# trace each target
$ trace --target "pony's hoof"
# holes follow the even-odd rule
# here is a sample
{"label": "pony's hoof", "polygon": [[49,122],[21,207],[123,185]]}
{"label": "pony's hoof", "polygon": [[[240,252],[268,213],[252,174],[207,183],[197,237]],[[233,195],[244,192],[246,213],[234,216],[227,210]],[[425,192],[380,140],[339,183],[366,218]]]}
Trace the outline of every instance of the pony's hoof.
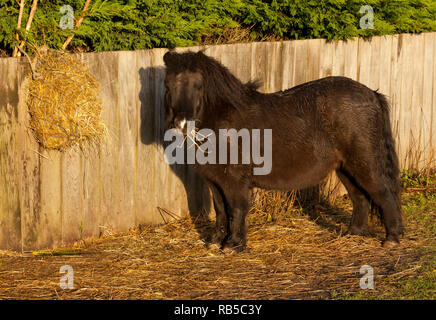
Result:
{"label": "pony's hoof", "polygon": [[399,246],[399,242],[398,241],[390,240],[386,240],[385,242],[384,240],[383,247],[386,249],[390,249],[395,248]]}
{"label": "pony's hoof", "polygon": [[226,247],[224,248],[222,248],[222,252],[226,255],[234,255],[238,253],[239,252],[234,249],[236,248]]}
{"label": "pony's hoof", "polygon": [[363,236],[367,236],[371,235],[371,233],[368,227],[363,227],[359,228],[354,226],[350,226],[346,232],[345,231],[345,235],[352,235]]}
{"label": "pony's hoof", "polygon": [[226,243],[222,246],[222,250],[223,252],[228,254],[229,253],[233,254],[235,253],[239,253],[243,251],[245,247],[243,244],[236,244],[230,243]]}
{"label": "pony's hoof", "polygon": [[225,234],[221,232],[216,232],[211,236],[210,241],[210,243],[213,244],[217,244],[219,247],[223,243],[225,238],[226,238],[226,234]]}
{"label": "pony's hoof", "polygon": [[210,243],[209,245],[209,249],[214,250],[220,250],[220,246],[221,247],[218,243]]}

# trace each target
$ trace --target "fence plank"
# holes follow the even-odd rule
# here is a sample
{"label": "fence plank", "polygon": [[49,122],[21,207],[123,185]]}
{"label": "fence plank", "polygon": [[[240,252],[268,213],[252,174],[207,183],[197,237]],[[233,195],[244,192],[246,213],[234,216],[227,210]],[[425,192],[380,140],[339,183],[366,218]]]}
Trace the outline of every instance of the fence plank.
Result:
{"label": "fence plank", "polygon": [[393,135],[396,142],[396,151],[400,158],[400,164],[401,166],[400,148],[399,144],[400,144],[399,122],[400,116],[400,97],[398,88],[400,87],[401,83],[401,78],[399,56],[398,48],[399,48],[399,35],[395,35],[391,37],[392,42],[391,45],[391,57],[390,64],[391,62],[390,85],[390,105],[391,124]]}
{"label": "fence plank", "polygon": [[378,70],[379,74],[379,85],[378,83],[379,92],[387,97],[390,102],[391,98],[391,75],[392,65],[391,60],[392,52],[392,37],[382,37],[381,42],[379,56],[379,66]]}
{"label": "fence plank", "polygon": [[[101,214],[102,191],[100,163],[101,151],[102,147],[100,145],[90,150],[85,150],[81,155],[81,162],[83,179],[82,181],[83,185],[82,200],[83,205],[82,224],[82,236],[85,238],[98,236],[100,232]],[[102,61],[103,53],[93,54],[81,54],[82,61],[87,64],[90,71],[101,84],[103,80],[100,71],[102,67]],[[99,94],[100,98],[102,89],[100,85],[100,90]]]}
{"label": "fence plank", "polygon": [[[190,190],[189,181],[189,173],[183,177],[187,180],[182,181],[182,185],[179,185],[179,188],[175,188],[171,185],[177,182],[173,178],[173,172],[166,162],[164,156],[164,146],[162,138],[164,135],[165,130],[164,125],[164,99],[165,89],[164,85],[165,69],[163,59],[166,49],[155,50],[153,52],[153,66],[160,71],[154,73],[153,82],[153,89],[154,103],[153,107],[154,111],[154,120],[155,126],[154,133],[154,139],[159,142],[155,146],[154,160],[156,173],[154,173],[155,185],[160,192],[156,192],[156,206],[165,208],[175,212],[180,215],[187,215],[188,213],[186,209],[181,207],[173,201],[175,197],[175,192],[172,190],[183,190],[183,184],[186,191]],[[193,51],[198,51],[200,47],[190,48]],[[155,212],[158,208],[154,208]]]}
{"label": "fence plank", "polygon": [[155,107],[155,83],[154,79],[157,73],[163,72],[162,67],[154,67],[154,55],[152,50],[144,50],[137,53],[137,63],[138,73],[135,78],[139,81],[137,108],[139,113],[138,141],[137,184],[137,199],[136,197],[137,209],[136,224],[143,224],[148,223],[155,224],[162,221],[156,210],[157,200],[155,195],[158,191],[155,178],[156,170],[156,166],[155,157],[156,149],[154,145],[158,143],[155,139],[155,124],[154,119]]}
{"label": "fence plank", "polygon": [[266,63],[266,54],[265,46],[262,45],[262,43],[252,43],[251,60],[251,79],[262,81],[262,85],[259,89],[260,92],[267,92],[266,81],[265,67]]}
{"label": "fence plank", "polygon": [[413,71],[410,79],[411,83],[411,100],[409,109],[410,111],[410,120],[409,147],[410,161],[409,168],[416,169],[421,168],[423,163],[424,149],[422,133],[421,119],[424,117],[422,101],[422,93],[424,70],[424,42],[421,36],[412,35],[410,39],[410,44],[415,52],[413,59]]}
{"label": "fence plank", "polygon": [[315,39],[313,40],[307,40],[307,55],[306,70],[307,68],[306,75],[306,82],[311,81],[319,79],[319,74],[321,55],[321,49],[322,41],[324,41],[319,39]]}
{"label": "fence plank", "polygon": [[326,40],[322,40],[322,53],[320,61],[320,64],[319,77],[322,78],[333,75],[332,74],[333,61],[334,49],[334,43],[332,42],[327,42]]}
{"label": "fence plank", "polygon": [[357,81],[358,81],[367,86],[370,87],[371,71],[371,39],[369,40],[359,38],[359,47],[358,54],[359,52],[358,60],[358,64]]}
{"label": "fence plank", "polygon": [[420,93],[422,97],[422,113],[420,119],[419,127],[421,128],[423,159],[425,159],[421,164],[421,168],[430,168],[435,165],[431,163],[434,159],[433,148],[433,142],[432,138],[433,134],[433,130],[432,114],[434,111],[436,101],[433,101],[432,96],[436,83],[433,82],[433,77],[434,69],[436,65],[435,61],[436,54],[435,37],[435,33],[425,33],[422,40],[424,47],[424,55],[423,59],[422,89]]}
{"label": "fence plank", "polygon": [[293,75],[295,68],[294,69],[295,52],[295,48],[294,43],[296,42],[287,41],[283,43],[282,50],[282,62],[283,66],[282,73],[282,81],[281,90],[285,90],[291,88],[293,85],[293,80],[294,76]]}
{"label": "fence plank", "polygon": [[118,80],[119,84],[118,102],[120,115],[119,171],[120,177],[120,202],[121,210],[119,220],[119,228],[124,231],[135,225],[135,202],[137,177],[136,164],[137,158],[138,146],[137,135],[138,131],[137,124],[137,99],[136,95],[138,82],[136,81],[137,77],[132,72],[138,70],[136,56],[136,52],[124,52],[119,58]]}
{"label": "fence plank", "polygon": [[380,69],[381,63],[380,59],[381,51],[381,37],[375,37],[371,39],[371,51],[370,53],[371,57],[369,69],[369,72],[367,86],[373,90],[379,90],[380,88]]}
{"label": "fence plank", "polygon": [[399,142],[400,154],[402,154],[402,165],[404,168],[411,164],[409,151],[410,143],[411,104],[412,92],[412,85],[411,80],[413,77],[414,67],[413,65],[414,49],[411,45],[411,36],[403,33],[400,37],[401,43],[399,47],[400,54],[401,82],[400,91],[401,89],[399,104],[400,102],[401,114],[399,128]]}
{"label": "fence plank", "polygon": [[21,250],[22,245],[21,228],[21,217],[20,192],[18,183],[20,180],[20,176],[18,168],[21,164],[16,161],[16,157],[19,152],[17,139],[19,132],[18,103],[19,103],[17,71],[17,59],[0,59],[0,91],[0,243],[1,247],[14,250]]}
{"label": "fence plank", "polygon": [[228,68],[231,73],[236,74],[238,69],[238,56],[237,45],[232,45],[224,44],[223,46],[222,44],[223,51],[221,55],[221,63],[227,68]]}
{"label": "fence plank", "polygon": [[[433,60],[433,78],[432,87],[433,95],[431,109],[430,137],[431,145],[430,156],[428,160],[428,162],[432,164],[431,167],[434,168],[435,166],[436,156],[435,152],[436,138],[436,91],[436,63],[434,58]],[[433,53],[435,57],[436,55],[436,33],[433,33]]]}
{"label": "fence plank", "polygon": [[282,42],[272,42],[267,44],[266,48],[267,56],[265,67],[265,74],[266,82],[265,84],[266,92],[276,92],[281,90],[282,81],[283,73],[283,64],[281,50],[282,52]]}
{"label": "fence plank", "polygon": [[19,66],[18,70],[20,87],[20,99],[18,112],[22,131],[19,138],[22,149],[18,158],[23,160],[19,169],[21,173],[19,182],[18,182],[21,200],[21,219],[22,245],[23,251],[33,247],[42,246],[46,245],[38,240],[47,231],[45,225],[47,218],[41,212],[41,186],[42,182],[40,174],[40,164],[41,158],[38,152],[41,150],[32,133],[28,128],[29,114],[27,111],[26,101],[27,95],[25,91],[25,85],[27,77],[30,73],[30,69],[27,61],[23,57],[19,61]]}
{"label": "fence plank", "polygon": [[294,86],[301,84],[305,82],[306,82],[307,76],[307,67],[308,69],[307,60],[308,42],[306,41],[299,41],[295,43],[295,55],[294,74],[294,78],[293,82]]}
{"label": "fence plank", "polygon": [[[39,152],[43,155],[40,158],[40,178],[41,182],[40,189],[41,204],[40,213],[40,220],[35,226],[37,234],[38,233],[36,245],[26,244],[28,249],[45,247],[55,248],[62,244],[62,218],[61,203],[62,199],[61,194],[62,187],[61,182],[61,153],[53,150],[45,150],[41,147]],[[80,212],[76,212],[76,214],[80,214]]]}
{"label": "fence plank", "polygon": [[251,43],[242,43],[237,45],[237,54],[236,58],[237,62],[237,67],[235,75],[244,83],[245,83],[251,80]]}
{"label": "fence plank", "polygon": [[357,73],[358,53],[358,49],[359,43],[357,38],[354,38],[347,41],[345,47],[344,46],[345,52],[344,76],[352,79],[355,80],[357,79]]}
{"label": "fence plank", "polygon": [[84,220],[82,216],[83,212],[82,194],[83,190],[82,186],[83,182],[81,159],[80,150],[75,148],[74,147],[61,155],[61,159],[62,203],[62,241],[64,245],[74,242],[74,241],[82,238],[82,227],[81,222]]}
{"label": "fence plank", "polygon": [[334,76],[344,76],[345,72],[345,41],[341,41],[339,40],[340,41],[335,41],[332,43],[333,49],[334,55],[333,53],[332,66],[332,70],[331,75]]}
{"label": "fence plank", "polygon": [[101,146],[100,168],[101,172],[101,215],[100,232],[118,228],[118,217],[121,211],[120,204],[120,195],[119,191],[120,187],[119,164],[119,146],[120,140],[118,97],[118,68],[118,58],[119,52],[107,52],[100,54],[101,61],[99,67],[99,78],[101,82],[101,97],[104,108],[102,112],[102,118],[108,130],[109,134],[108,141]]}

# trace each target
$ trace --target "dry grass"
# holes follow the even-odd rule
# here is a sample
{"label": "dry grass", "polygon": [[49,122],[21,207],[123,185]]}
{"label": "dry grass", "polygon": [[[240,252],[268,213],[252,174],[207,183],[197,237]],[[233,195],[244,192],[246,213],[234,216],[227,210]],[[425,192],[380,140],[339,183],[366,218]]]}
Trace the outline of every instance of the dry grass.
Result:
{"label": "dry grass", "polygon": [[102,105],[99,99],[99,84],[85,65],[73,56],[55,50],[39,50],[33,63],[35,67],[35,79],[29,79],[27,104],[31,116],[30,125],[37,140],[44,148],[64,151],[72,146],[88,147],[97,145],[102,138],[106,136],[107,130],[101,119]]}
{"label": "dry grass", "polygon": [[[38,299],[298,299],[331,298],[335,292],[359,292],[360,266],[367,264],[373,266],[375,273],[375,286],[380,291],[388,281],[416,276],[421,249],[427,246],[425,239],[416,238],[404,239],[399,247],[389,250],[382,248],[380,242],[384,235],[383,229],[376,225],[374,237],[344,236],[343,232],[350,219],[350,203],[345,199],[334,208],[325,208],[318,206],[316,214],[309,217],[300,210],[288,210],[277,211],[273,222],[261,211],[249,215],[248,249],[240,254],[225,254],[218,249],[208,247],[203,237],[212,231],[213,223],[207,219],[193,222],[188,218],[174,220],[162,226],[146,226],[121,234],[108,234],[99,239],[88,240],[62,252],[76,252],[72,255],[41,255],[0,252],[0,298],[19,299],[27,298]],[[61,266],[67,264],[74,268],[74,290],[61,290],[59,284]]]}
{"label": "dry grass", "polygon": [[220,33],[206,36],[204,36],[199,45],[213,45],[224,44],[245,43],[257,41],[261,41],[270,42],[275,41],[288,40],[288,39],[271,34],[260,37],[258,35],[254,36],[252,33],[252,27],[247,27],[243,28],[239,27],[222,27]]}

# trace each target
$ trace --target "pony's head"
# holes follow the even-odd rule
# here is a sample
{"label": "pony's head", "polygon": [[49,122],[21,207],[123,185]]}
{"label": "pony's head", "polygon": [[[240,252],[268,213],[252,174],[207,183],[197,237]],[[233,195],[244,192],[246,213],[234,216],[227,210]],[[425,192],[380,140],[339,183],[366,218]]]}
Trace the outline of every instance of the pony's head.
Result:
{"label": "pony's head", "polygon": [[187,121],[201,121],[204,104],[204,78],[200,69],[195,66],[195,60],[199,58],[204,53],[192,53],[178,54],[173,52],[169,52],[164,55],[164,60],[167,70],[165,81],[166,92],[165,97],[165,108],[166,114],[165,123],[167,128],[175,128],[180,129],[186,135]]}
{"label": "pony's head", "polygon": [[251,82],[244,84],[232,74],[228,70],[216,60],[204,54],[202,51],[194,53],[195,52],[178,53],[169,51],[163,56],[167,71],[165,80],[166,92],[165,100],[166,118],[166,127],[170,128],[174,127],[180,129],[185,133],[186,125],[187,121],[194,121],[197,128],[201,127],[201,123],[207,116],[209,121],[216,115],[222,117],[230,112],[234,109],[243,112],[249,103],[249,96],[255,92],[260,83],[256,82]]}

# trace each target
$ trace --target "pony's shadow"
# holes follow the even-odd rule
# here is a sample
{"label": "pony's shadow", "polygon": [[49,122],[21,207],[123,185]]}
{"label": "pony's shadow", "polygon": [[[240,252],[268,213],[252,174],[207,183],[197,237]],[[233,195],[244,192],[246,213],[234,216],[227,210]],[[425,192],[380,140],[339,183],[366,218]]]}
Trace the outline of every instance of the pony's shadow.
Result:
{"label": "pony's shadow", "polygon": [[[164,108],[164,96],[165,92],[164,81],[166,70],[164,67],[149,67],[147,68],[140,68],[138,72],[139,74],[141,87],[139,92],[140,108],[140,136],[141,142],[145,145],[150,145],[155,144],[164,148],[171,142],[165,142],[163,138],[165,132],[164,119],[165,115]],[[211,199],[209,189],[207,183],[193,170],[192,166],[185,164],[174,164],[169,166],[171,170],[180,180],[184,186],[187,197],[188,208],[191,220],[200,236],[207,244],[214,229],[209,217],[211,203]]]}
{"label": "pony's shadow", "polygon": [[[348,229],[352,219],[352,207],[347,210],[335,204],[330,204],[329,200],[321,196],[315,204],[311,203],[302,205],[303,210],[307,212],[310,220],[314,221],[317,225],[324,229],[325,229],[334,234],[343,236],[348,234]],[[369,221],[367,233],[364,237],[376,238],[382,241],[384,237],[382,222],[379,217],[370,212],[368,217]],[[348,194],[341,196],[344,201],[352,202],[351,201]]]}

